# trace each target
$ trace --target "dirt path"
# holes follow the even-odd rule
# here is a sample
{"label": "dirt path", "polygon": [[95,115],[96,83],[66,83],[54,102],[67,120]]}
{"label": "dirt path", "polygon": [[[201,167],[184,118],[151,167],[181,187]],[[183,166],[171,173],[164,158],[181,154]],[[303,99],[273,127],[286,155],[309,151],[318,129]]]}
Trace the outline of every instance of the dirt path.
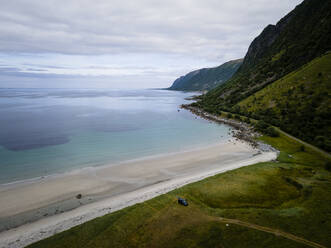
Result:
{"label": "dirt path", "polygon": [[241,221],[236,219],[220,218],[218,218],[218,220],[224,223],[238,225],[257,230],[269,233],[289,239],[299,243],[304,244],[311,247],[320,248],[327,248],[324,246],[319,244],[302,238],[289,233],[267,227],[261,226],[254,224],[246,222]]}

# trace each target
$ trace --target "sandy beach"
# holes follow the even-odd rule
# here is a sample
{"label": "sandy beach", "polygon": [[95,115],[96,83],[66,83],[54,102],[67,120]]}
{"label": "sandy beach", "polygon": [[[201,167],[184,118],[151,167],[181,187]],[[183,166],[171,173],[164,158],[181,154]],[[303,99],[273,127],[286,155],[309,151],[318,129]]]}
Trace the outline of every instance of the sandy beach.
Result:
{"label": "sandy beach", "polygon": [[188,151],[147,158],[99,167],[88,168],[61,175],[56,175],[33,180],[0,186],[0,226],[1,230],[0,237],[0,247],[23,247],[29,244],[87,221],[94,218],[146,200],[167,192],[184,185],[229,170],[259,162],[268,161],[276,158],[276,152],[262,152],[253,148],[245,142],[234,141]]}

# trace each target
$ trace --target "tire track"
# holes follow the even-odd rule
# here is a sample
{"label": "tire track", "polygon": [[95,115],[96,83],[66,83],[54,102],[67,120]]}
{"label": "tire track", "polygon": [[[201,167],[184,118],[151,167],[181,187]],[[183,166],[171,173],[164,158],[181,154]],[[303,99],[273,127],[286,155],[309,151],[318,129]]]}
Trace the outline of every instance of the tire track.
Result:
{"label": "tire track", "polygon": [[305,239],[286,232],[285,232],[275,229],[250,223],[235,219],[231,219],[225,218],[219,217],[221,218],[218,218],[219,221],[225,223],[238,225],[257,230],[273,234],[276,236],[280,236],[308,246],[316,248],[328,248],[324,246],[319,244]]}

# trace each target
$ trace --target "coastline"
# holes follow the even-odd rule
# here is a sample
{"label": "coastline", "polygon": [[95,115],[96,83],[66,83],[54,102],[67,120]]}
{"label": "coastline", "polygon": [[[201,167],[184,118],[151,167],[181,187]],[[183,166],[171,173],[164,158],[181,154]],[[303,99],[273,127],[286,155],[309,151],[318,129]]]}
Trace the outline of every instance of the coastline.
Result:
{"label": "coastline", "polygon": [[[135,179],[122,177],[122,179],[114,179],[114,175],[110,175],[112,171],[116,173],[118,166],[125,166],[120,168],[128,171],[128,166],[141,166],[139,163],[158,163],[160,159],[167,161],[167,159],[174,156],[178,158],[188,154],[192,154],[197,152],[204,153],[210,149],[214,150],[222,147],[223,145],[235,142],[234,138],[227,140],[222,140],[217,143],[196,147],[192,147],[182,151],[159,154],[118,162],[97,166],[87,167],[66,172],[53,174],[45,176],[26,179],[3,184],[0,184],[0,196],[13,196],[11,200],[6,201],[7,206],[4,204],[0,205],[0,233],[27,223],[36,221],[40,219],[75,209],[84,205],[105,199],[118,194],[124,193],[159,182],[170,179],[166,177],[158,177],[140,185],[137,182],[144,179],[144,177]],[[73,192],[63,189],[57,196],[55,200],[49,199],[42,201],[34,195],[30,200],[25,197],[38,192],[35,187],[44,186],[54,188],[62,183],[75,182],[75,185],[84,184],[89,180],[90,182],[86,189],[82,188]],[[101,183],[97,185],[93,185],[96,174],[105,174],[110,187],[115,185],[114,189],[104,189],[105,185]],[[28,192],[19,194],[24,197],[19,197],[22,201],[17,199],[17,192],[24,190]],[[49,189],[47,193],[50,198],[56,191]],[[33,206],[29,206],[26,201],[38,202]],[[83,194],[81,199],[77,199],[77,194]],[[96,187],[100,188],[99,192],[92,191]],[[134,187],[127,187],[130,183]],[[10,213],[6,212],[6,206]],[[160,173],[168,174],[164,171]],[[118,182],[118,188],[115,187]],[[53,187],[49,185],[54,183]],[[157,170],[162,168],[156,167]],[[19,206],[20,210],[16,210]],[[70,186],[71,189],[75,187]]]}
{"label": "coastline", "polygon": [[225,124],[232,127],[233,129],[231,132],[235,140],[238,141],[238,140],[246,142],[252,146],[252,147],[257,149],[261,151],[273,151],[277,153],[280,152],[273,147],[260,141],[255,138],[261,136],[261,134],[255,131],[253,126],[241,121],[225,118],[218,116],[213,115],[197,107],[194,107],[189,104],[182,104],[180,107],[191,112],[193,114],[207,120],[221,124]]}
{"label": "coastline", "polygon": [[[207,120],[222,124],[225,124],[231,126],[235,131],[232,132],[234,137],[238,140],[242,140],[247,142],[255,148],[262,144],[263,143],[259,143],[253,138],[259,134],[254,132],[254,128],[247,124],[243,122],[237,121],[233,119],[228,119],[213,115],[197,107],[192,106],[189,104],[182,104],[180,107],[191,112],[193,114]],[[272,149],[270,146],[266,149]]]}
{"label": "coastline", "polygon": [[[25,185],[10,185],[0,191],[0,196],[5,204],[0,205],[0,220],[8,222],[14,216],[24,221],[18,224],[16,228],[9,227],[9,229],[0,233],[0,245],[4,247],[21,247],[65,230],[94,218],[146,200],[165,193],[189,183],[195,182],[219,173],[256,163],[275,159],[277,155],[275,151],[262,152],[246,143],[235,141],[190,151],[122,163],[118,166],[109,166],[90,168],[65,175],[29,183]],[[53,216],[49,214],[44,214],[35,219],[32,218],[38,213],[43,213],[42,209],[54,211]],[[74,202],[77,206],[66,210],[64,206]],[[79,199],[75,198],[79,194],[83,196]]]}

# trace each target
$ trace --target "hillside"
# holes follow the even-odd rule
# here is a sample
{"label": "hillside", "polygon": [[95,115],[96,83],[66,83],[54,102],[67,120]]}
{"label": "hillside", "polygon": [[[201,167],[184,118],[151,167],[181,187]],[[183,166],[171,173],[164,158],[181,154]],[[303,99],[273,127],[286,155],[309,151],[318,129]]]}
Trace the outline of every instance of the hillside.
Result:
{"label": "hillside", "polygon": [[328,51],[331,50],[331,1],[309,0],[305,0],[275,25],[269,25],[263,31],[251,44],[245,57],[242,66],[228,82],[211,91],[202,99],[201,104],[206,108],[217,110],[217,108],[221,108],[229,110],[237,103],[271,83],[279,79],[289,73]]}
{"label": "hillside", "polygon": [[262,119],[292,134],[326,150],[331,152],[331,117],[329,116],[331,103],[330,92],[331,83],[331,53],[315,59],[306,65],[280,79],[235,105],[239,107],[238,111],[248,116],[251,116],[257,119]]}
{"label": "hillside", "polygon": [[198,91],[209,90],[214,88],[226,82],[238,69],[241,65],[243,60],[239,59],[237,60],[233,60],[225,63],[217,67],[211,68],[205,68],[193,71],[175,80],[171,87],[167,88],[170,90],[193,91]]}
{"label": "hillside", "polygon": [[[268,94],[278,96],[283,95],[270,105],[263,106],[261,101],[260,109],[255,106],[245,108],[244,100],[269,85],[313,60],[331,50],[331,1],[305,0],[275,25],[269,25],[263,31],[251,44],[240,68],[229,81],[204,95],[196,105],[211,113],[218,113],[222,110],[240,114],[254,116],[276,125],[296,136],[300,137],[306,141],[311,142],[326,150],[330,149],[326,130],[329,123],[328,115],[330,111],[325,100],[330,94],[330,79],[327,73],[330,69],[330,64],[327,57],[317,63],[323,63],[323,71],[318,70],[317,66],[311,69],[309,76],[310,82],[306,79],[307,75],[301,77],[298,71],[296,84],[291,79],[289,83],[294,83],[293,87],[303,84],[308,87],[302,91],[289,88],[293,86],[283,84],[288,93],[275,86]],[[259,97],[266,92],[261,90]],[[282,80],[287,82],[287,77]],[[309,88],[309,83],[314,86]],[[307,90],[314,87],[317,89]],[[270,113],[265,111],[276,111]],[[251,102],[253,98],[247,101]]]}

